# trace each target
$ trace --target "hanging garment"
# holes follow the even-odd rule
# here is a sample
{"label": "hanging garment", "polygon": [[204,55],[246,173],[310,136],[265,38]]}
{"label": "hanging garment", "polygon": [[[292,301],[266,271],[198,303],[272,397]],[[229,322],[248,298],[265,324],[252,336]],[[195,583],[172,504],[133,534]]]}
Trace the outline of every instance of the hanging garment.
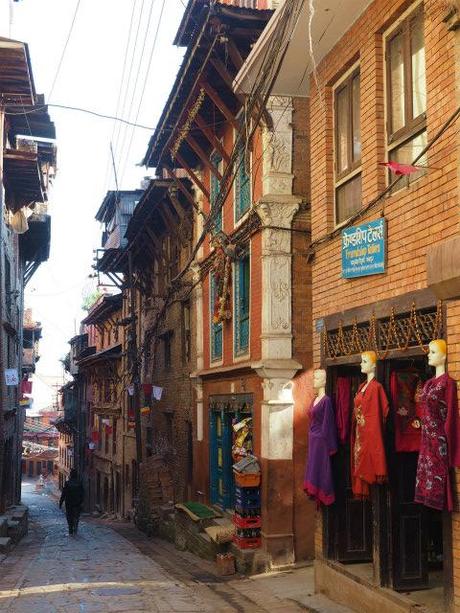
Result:
{"label": "hanging garment", "polygon": [[373,379],[368,383],[363,383],[359,388],[355,397],[351,433],[351,466],[352,488],[355,498],[368,499],[370,491],[369,486],[375,483],[384,483],[387,478],[387,468],[383,436],[384,425],[389,411],[389,405],[384,389],[380,383]]}
{"label": "hanging garment", "polygon": [[447,373],[427,381],[423,389],[422,398],[424,409],[422,420],[421,442],[417,468],[415,495],[415,502],[434,509],[452,511],[453,507],[452,494],[449,473],[449,468],[460,467],[460,422],[458,412],[458,404],[456,383]]}
{"label": "hanging garment", "polygon": [[335,401],[337,432],[340,443],[345,444],[348,440],[350,428],[350,422],[351,404],[350,400],[351,390],[351,379],[347,377],[338,377],[336,382]]}
{"label": "hanging garment", "polygon": [[423,385],[419,375],[416,371],[412,370],[392,371],[390,383],[392,404],[394,414],[395,436],[395,450],[398,452],[416,452],[420,450],[421,430],[421,424],[423,412],[423,404],[421,400],[421,396],[423,389]]}
{"label": "hanging garment", "polygon": [[308,439],[308,452],[304,483],[304,491],[319,503],[330,506],[335,500],[330,457],[337,451],[337,435],[333,408],[329,396],[325,396],[310,408],[310,425]]}

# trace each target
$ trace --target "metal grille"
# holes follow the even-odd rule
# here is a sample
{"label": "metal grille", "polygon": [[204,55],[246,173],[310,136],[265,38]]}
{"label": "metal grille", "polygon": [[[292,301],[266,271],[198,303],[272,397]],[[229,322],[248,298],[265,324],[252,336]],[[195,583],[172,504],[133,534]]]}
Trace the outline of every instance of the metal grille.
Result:
{"label": "metal grille", "polygon": [[337,358],[357,354],[363,351],[372,350],[382,353],[381,357],[385,357],[385,353],[390,350],[399,350],[403,351],[415,347],[421,347],[425,352],[425,348],[433,339],[442,337],[442,324],[441,307],[439,306],[418,310],[414,308],[411,312],[378,319],[372,317],[370,321],[341,327],[324,333],[324,352],[326,358]]}

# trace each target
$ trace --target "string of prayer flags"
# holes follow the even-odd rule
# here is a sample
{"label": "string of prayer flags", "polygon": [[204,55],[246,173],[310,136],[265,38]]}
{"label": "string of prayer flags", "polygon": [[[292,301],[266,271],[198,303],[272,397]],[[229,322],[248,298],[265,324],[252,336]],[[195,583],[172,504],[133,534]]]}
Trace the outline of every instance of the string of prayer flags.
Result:
{"label": "string of prayer flags", "polygon": [[144,397],[146,398],[150,398],[152,395],[153,384],[144,384],[142,385],[143,389]]}
{"label": "string of prayer flags", "polygon": [[130,396],[134,396],[135,389],[134,384],[131,384],[127,386],[128,395]]}
{"label": "string of prayer flags", "polygon": [[6,386],[16,386],[19,384],[19,380],[18,371],[17,369],[5,369],[4,373],[5,381]]}

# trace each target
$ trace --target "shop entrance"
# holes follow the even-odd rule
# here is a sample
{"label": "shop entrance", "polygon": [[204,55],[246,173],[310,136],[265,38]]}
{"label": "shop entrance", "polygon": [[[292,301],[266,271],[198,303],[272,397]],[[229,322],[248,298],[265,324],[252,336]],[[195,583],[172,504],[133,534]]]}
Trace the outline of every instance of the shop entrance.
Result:
{"label": "shop entrance", "polygon": [[252,394],[237,394],[235,395],[219,395],[210,397],[209,426],[210,430],[209,438],[210,444],[210,501],[224,509],[231,509],[234,505],[234,483],[232,466],[234,462],[232,451],[235,440],[235,434],[233,426],[246,418],[252,418]]}
{"label": "shop entrance", "polygon": [[[389,476],[387,485],[374,487],[369,501],[354,500],[351,489],[349,422],[347,437],[333,460],[333,466],[337,503],[326,511],[326,536],[329,557],[345,564],[355,563],[357,572],[380,585],[406,592],[443,586],[443,513],[414,503],[415,484],[419,445],[421,408],[419,395],[425,381],[432,376],[424,355],[409,358],[379,361],[377,378],[383,384],[390,403],[390,411],[385,431],[385,445]],[[357,364],[331,367],[328,371],[329,393],[333,398],[341,379],[348,379],[347,387],[350,391],[350,410],[348,416],[351,422],[353,399],[363,377]]]}

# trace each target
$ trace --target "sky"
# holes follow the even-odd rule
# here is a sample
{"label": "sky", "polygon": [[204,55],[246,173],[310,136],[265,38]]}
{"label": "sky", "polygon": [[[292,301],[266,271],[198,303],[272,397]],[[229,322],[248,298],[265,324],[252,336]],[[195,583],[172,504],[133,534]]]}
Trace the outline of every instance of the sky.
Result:
{"label": "sky", "polygon": [[[172,42],[184,10],[183,0],[80,0],[73,28],[59,72],[58,67],[75,12],[79,0],[23,0],[14,3],[10,37],[28,43],[37,93],[44,93],[48,102],[84,108],[108,115],[115,115],[120,92],[119,116],[144,125],[154,127],[161,113],[177,72],[183,51],[173,46]],[[142,178],[153,174],[153,170],[137,166],[145,153],[151,130],[113,127],[115,122],[72,111],[50,108],[49,112],[57,128],[58,170],[50,195],[50,211],[52,218],[51,258],[39,268],[26,289],[25,307],[32,307],[34,318],[43,324],[43,337],[40,344],[41,356],[34,379],[34,412],[51,404],[55,379],[64,376],[60,360],[69,351],[68,340],[79,332],[78,325],[85,313],[80,310],[84,297],[96,288],[96,280],[91,278],[94,250],[100,246],[101,229],[94,216],[107,190],[116,188],[110,160],[110,141],[113,145],[120,189],[138,189]],[[126,64],[124,60],[132,16],[133,25]],[[158,27],[158,36],[148,75],[147,68]],[[1,0],[0,12],[8,6],[10,0]],[[2,18],[2,36],[9,36]],[[146,82],[142,105],[140,99]],[[120,89],[124,66],[124,82]],[[163,3],[163,18],[159,19]]]}

